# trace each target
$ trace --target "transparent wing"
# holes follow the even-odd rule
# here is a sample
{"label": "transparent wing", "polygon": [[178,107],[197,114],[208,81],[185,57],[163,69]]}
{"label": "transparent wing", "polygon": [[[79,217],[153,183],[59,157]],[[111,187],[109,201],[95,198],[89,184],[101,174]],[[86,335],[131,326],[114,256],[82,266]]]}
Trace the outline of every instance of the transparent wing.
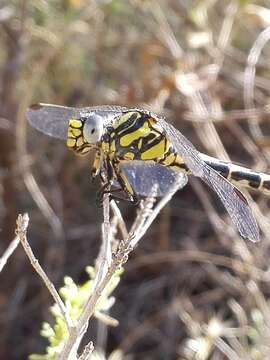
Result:
{"label": "transparent wing", "polygon": [[32,126],[43,133],[50,136],[58,138],[63,139],[63,140],[67,138],[68,125],[68,121],[78,113],[77,109],[68,107],[46,104],[36,104],[29,108],[26,114],[27,119]]}
{"label": "transparent wing", "polygon": [[189,168],[195,176],[202,178],[218,195],[229,214],[233,222],[236,226],[243,237],[255,242],[259,240],[259,231],[257,223],[248,204],[247,200],[241,192],[218,173],[204,162],[201,158],[198,151],[194,147],[178,130],[164,120],[159,118],[159,122],[165,131],[177,151],[184,160]]}
{"label": "transparent wing", "polygon": [[123,162],[120,166],[121,170],[123,171],[135,192],[139,195],[144,196],[149,196],[155,187],[156,195],[157,197],[161,197],[177,188],[178,190],[184,187],[187,183],[188,179],[187,175],[182,173],[178,173],[169,168],[153,162],[149,161],[145,161],[133,160],[134,161]]}
{"label": "transparent wing", "polygon": [[88,107],[80,108],[68,107],[50,104],[43,104],[39,103],[31,106],[27,111],[26,116],[30,124],[35,128],[45,134],[53,137],[65,140],[67,137],[68,123],[70,119],[75,117],[81,116],[90,112],[95,112],[102,116],[115,115],[119,114],[125,110],[126,108],[115,106],[111,106],[107,105],[103,106]]}

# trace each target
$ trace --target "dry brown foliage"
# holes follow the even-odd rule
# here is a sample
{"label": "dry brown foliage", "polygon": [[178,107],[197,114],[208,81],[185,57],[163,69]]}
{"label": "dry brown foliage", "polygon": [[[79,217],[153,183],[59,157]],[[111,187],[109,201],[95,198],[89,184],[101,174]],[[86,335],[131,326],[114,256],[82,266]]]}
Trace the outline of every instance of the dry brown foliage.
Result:
{"label": "dry brown foliage", "polygon": [[[64,274],[68,274],[80,284],[85,280],[84,267],[93,263],[99,251],[102,211],[96,207],[95,198],[99,185],[90,183],[90,158],[78,158],[68,152],[64,144],[48,138],[28,128],[24,114],[29,104],[38,101],[69,105],[119,104],[124,106],[145,105],[162,114],[188,137],[200,151],[224,159],[229,159],[262,171],[269,171],[269,92],[270,18],[269,1],[262,1],[106,0],[28,0],[0,1],[0,186],[1,256],[13,239],[17,213],[28,211],[31,221],[28,239],[39,260],[56,287],[61,286]],[[119,327],[109,328],[97,321],[91,325],[90,337],[97,346],[109,354],[115,349],[122,349],[124,359],[214,359],[270,359],[269,252],[270,214],[268,197],[251,193],[250,202],[261,229],[262,239],[259,245],[248,244],[240,238],[214,194],[194,178],[189,185],[175,195],[132,254],[115,294],[116,301],[111,314],[119,320]],[[21,249],[17,249],[1,273],[0,304],[0,359],[25,359],[30,353],[44,352],[45,345],[39,335],[41,322],[49,317],[48,308],[52,303],[47,291],[33,272]],[[136,209],[124,203],[119,204],[128,227]]]}

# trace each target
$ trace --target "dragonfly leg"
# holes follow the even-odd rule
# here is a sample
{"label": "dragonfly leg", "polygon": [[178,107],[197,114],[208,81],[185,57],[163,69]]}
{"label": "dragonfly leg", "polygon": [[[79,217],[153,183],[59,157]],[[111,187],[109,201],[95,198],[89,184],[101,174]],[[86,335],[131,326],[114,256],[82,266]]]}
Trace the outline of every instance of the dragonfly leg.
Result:
{"label": "dragonfly leg", "polygon": [[[102,186],[97,195],[97,204],[102,207],[103,200],[103,196],[108,193],[112,196],[109,197],[116,200],[129,200],[132,204],[136,205],[139,201],[139,200],[128,180],[120,169],[118,160],[113,162],[108,158],[105,163],[105,174],[107,175],[107,179],[105,178],[103,173],[101,171],[100,174],[101,178],[104,184]],[[121,192],[119,191],[123,191],[126,195],[127,199],[122,198],[114,195],[113,193]],[[115,177],[121,188],[117,189],[111,189]]]}
{"label": "dragonfly leg", "polygon": [[[111,186],[113,183],[114,175],[114,171],[111,162],[109,158],[108,157],[104,163],[105,169],[105,171],[103,172],[101,171],[100,173],[101,179],[103,183],[102,187],[100,189],[97,194],[97,199],[96,201],[99,206],[102,206],[104,194],[112,192],[111,191]],[[99,159],[96,160],[99,161]],[[106,176],[103,175],[107,174],[106,175]]]}
{"label": "dragonfly leg", "polygon": [[139,200],[136,194],[128,180],[124,173],[122,171],[119,165],[119,161],[114,161],[113,164],[115,175],[116,173],[117,180],[120,185],[122,189],[125,193],[127,195],[128,199],[131,203],[136,204],[140,201]]}
{"label": "dragonfly leg", "polygon": [[132,205],[137,205],[139,201],[139,200],[136,195],[132,200],[129,198],[124,198],[123,196],[117,195],[117,193],[121,194],[122,193],[123,195],[123,189],[121,188],[116,188],[118,189],[104,190],[100,189],[101,194],[98,192],[96,200],[96,203],[98,207],[102,207],[103,202],[103,198],[104,194],[109,193],[110,195],[110,200],[123,201],[128,201],[132,203]]}
{"label": "dragonfly leg", "polygon": [[112,181],[108,181],[108,182],[102,185],[102,186],[97,193],[96,202],[99,207],[102,207],[104,194],[111,193],[112,190],[110,189],[112,184]]}
{"label": "dragonfly leg", "polygon": [[119,195],[117,195],[117,193],[122,194],[120,193],[127,195],[126,192],[124,192],[122,188],[117,188],[113,189],[109,190],[111,191],[106,191],[103,193],[109,193],[110,195],[110,199],[118,201],[128,201],[132,203],[132,205],[136,205],[139,201],[139,198],[138,200],[137,196],[132,198],[132,199]]}
{"label": "dragonfly leg", "polygon": [[101,153],[98,149],[95,154],[95,156],[94,161],[92,166],[91,175],[92,181],[94,181],[97,175],[100,173],[102,161],[103,160],[102,157]]}

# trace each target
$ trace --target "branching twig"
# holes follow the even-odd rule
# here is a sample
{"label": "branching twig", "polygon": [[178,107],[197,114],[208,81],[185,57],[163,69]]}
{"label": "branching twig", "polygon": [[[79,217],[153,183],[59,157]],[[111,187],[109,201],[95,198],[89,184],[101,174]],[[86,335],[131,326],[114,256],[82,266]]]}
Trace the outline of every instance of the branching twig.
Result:
{"label": "branching twig", "polygon": [[30,246],[27,240],[26,233],[29,221],[28,214],[21,215],[20,214],[17,219],[17,223],[16,234],[20,241],[29,259],[31,264],[35,270],[41,278],[58,306],[63,316],[66,321],[69,331],[73,327],[73,323],[70,317],[64,304],[54,286],[40,265],[38,261],[34,255]]}
{"label": "branching twig", "polygon": [[172,197],[178,189],[178,187],[175,187],[174,189],[161,199],[154,209],[149,215],[147,219],[143,225],[136,234],[131,241],[131,247],[135,247],[141,238],[143,237],[147,230],[158,215],[163,207],[170,201]]}
{"label": "branching twig", "polygon": [[[138,243],[161,210],[171,198],[177,189],[177,187],[171,190],[156,206],[153,211],[152,208],[155,202],[153,197],[148,198],[142,203],[143,205],[138,213],[130,232],[123,240],[119,242],[118,247],[115,253],[111,254],[110,224],[109,219],[109,197],[104,196],[104,207],[103,240],[101,256],[101,260],[98,266],[95,282],[95,286],[93,292],[88,299],[75,327],[70,330],[69,338],[62,353],[59,357],[59,360],[71,359],[77,351],[79,344],[78,339],[81,340],[87,329],[89,321],[94,313],[96,305],[106,287],[116,272],[128,259],[130,253]],[[114,212],[117,211],[120,215],[120,220],[122,217],[120,211],[115,203],[114,205]]]}

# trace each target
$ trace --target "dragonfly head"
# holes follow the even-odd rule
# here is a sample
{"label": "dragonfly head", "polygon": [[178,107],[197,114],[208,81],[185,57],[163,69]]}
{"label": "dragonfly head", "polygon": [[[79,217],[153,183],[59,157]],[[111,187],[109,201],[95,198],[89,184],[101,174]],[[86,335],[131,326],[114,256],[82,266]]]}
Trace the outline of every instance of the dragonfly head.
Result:
{"label": "dragonfly head", "polygon": [[99,115],[94,113],[91,113],[82,117],[82,120],[84,120],[83,131],[83,135],[86,141],[90,144],[94,144],[98,143],[101,139],[104,130],[103,125],[104,125],[102,116]]}

